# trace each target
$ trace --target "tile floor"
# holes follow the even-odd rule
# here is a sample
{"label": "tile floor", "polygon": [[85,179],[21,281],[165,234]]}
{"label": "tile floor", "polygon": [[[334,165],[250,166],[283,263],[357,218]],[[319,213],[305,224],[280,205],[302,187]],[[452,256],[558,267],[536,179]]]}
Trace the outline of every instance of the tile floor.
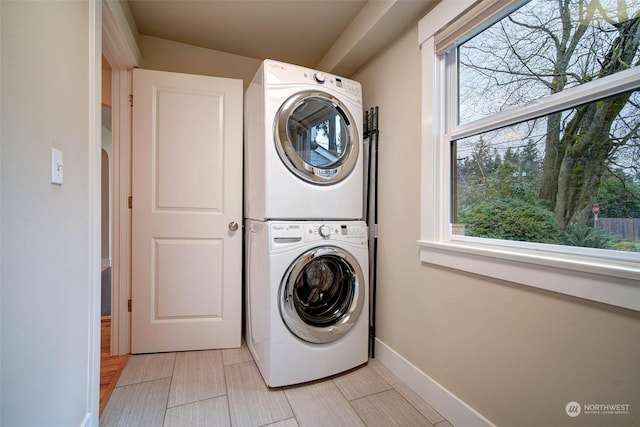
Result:
{"label": "tile floor", "polygon": [[452,427],[449,423],[378,361],[370,360],[368,364],[340,375],[303,385],[272,389],[267,388],[245,343],[238,349],[136,355],[132,355],[100,419],[100,426],[142,426],[146,427],[163,426],[256,426],[299,427],[410,426]]}

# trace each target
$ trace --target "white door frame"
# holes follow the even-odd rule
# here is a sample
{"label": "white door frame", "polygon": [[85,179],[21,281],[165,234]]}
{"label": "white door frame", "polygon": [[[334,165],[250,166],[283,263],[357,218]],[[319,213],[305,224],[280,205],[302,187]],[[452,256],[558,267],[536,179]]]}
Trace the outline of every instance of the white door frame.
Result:
{"label": "white door frame", "polygon": [[141,64],[142,57],[129,26],[120,2],[110,1],[102,1],[102,52],[112,68],[112,129],[113,165],[112,184],[113,188],[112,245],[113,254],[112,273],[111,330],[111,355],[122,355],[130,353],[130,314],[127,309],[131,293],[130,279],[131,275],[131,212],[128,206],[128,199],[131,194],[131,112],[129,94],[131,94],[131,70]]}

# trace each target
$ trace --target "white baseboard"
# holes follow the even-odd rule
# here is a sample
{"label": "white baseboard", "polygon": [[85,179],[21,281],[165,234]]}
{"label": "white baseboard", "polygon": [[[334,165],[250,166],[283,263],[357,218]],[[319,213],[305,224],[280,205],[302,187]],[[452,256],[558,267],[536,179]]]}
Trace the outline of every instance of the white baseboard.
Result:
{"label": "white baseboard", "polygon": [[460,399],[378,339],[376,337],[376,349],[375,353],[376,359],[391,371],[452,424],[458,427],[496,427],[494,424]]}

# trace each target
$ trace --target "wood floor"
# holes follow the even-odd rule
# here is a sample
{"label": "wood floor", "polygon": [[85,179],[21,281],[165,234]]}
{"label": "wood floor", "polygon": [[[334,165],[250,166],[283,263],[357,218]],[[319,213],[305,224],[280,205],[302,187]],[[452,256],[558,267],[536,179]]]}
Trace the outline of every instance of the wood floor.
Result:
{"label": "wood floor", "polygon": [[107,403],[129,358],[129,355],[119,356],[110,356],[111,319],[110,316],[103,316],[101,319],[101,353],[100,376],[100,414],[102,414]]}

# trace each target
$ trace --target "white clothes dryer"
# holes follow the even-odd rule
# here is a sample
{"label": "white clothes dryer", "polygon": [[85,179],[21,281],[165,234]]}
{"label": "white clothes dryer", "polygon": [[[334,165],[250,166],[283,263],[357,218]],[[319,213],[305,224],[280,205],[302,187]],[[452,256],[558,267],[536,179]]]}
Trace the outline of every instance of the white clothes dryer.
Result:
{"label": "white clothes dryer", "polygon": [[312,219],[362,219],[363,176],[362,99],[360,83],[333,75],[281,62],[265,60],[245,92],[245,217],[258,220],[283,219],[301,220]]}
{"label": "white clothes dryer", "polygon": [[364,222],[348,221],[343,222],[261,221],[246,220],[246,286],[245,290],[246,318],[245,340],[268,387],[276,387],[301,383],[322,378],[351,369],[368,361],[368,333],[369,327],[367,226]]}

